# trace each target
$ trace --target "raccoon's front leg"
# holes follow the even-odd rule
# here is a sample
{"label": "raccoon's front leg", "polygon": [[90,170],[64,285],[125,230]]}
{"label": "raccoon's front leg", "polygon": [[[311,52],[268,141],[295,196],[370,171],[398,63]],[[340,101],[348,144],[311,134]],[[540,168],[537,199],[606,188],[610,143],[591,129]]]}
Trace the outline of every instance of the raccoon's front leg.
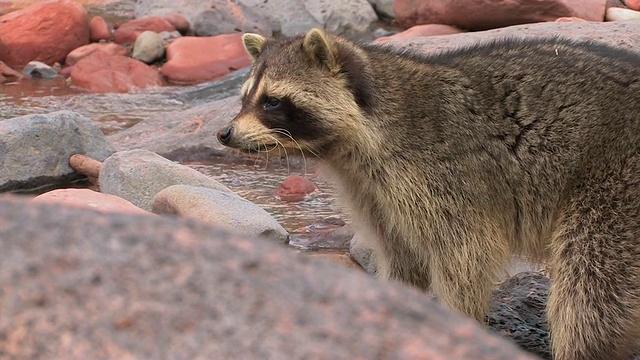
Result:
{"label": "raccoon's front leg", "polygon": [[462,239],[442,238],[431,244],[431,268],[432,290],[443,303],[456,310],[483,323],[488,306],[488,301],[492,290],[495,277],[499,270],[504,269],[509,257],[508,245],[494,234],[487,234],[479,235],[471,233]]}
{"label": "raccoon's front leg", "polygon": [[374,256],[376,260],[376,267],[378,276],[388,279],[395,279],[414,286],[425,291],[429,291],[431,287],[431,275],[429,255],[427,252],[417,252],[413,249],[407,246],[397,237],[388,237],[384,239],[380,239],[380,246],[374,248]]}

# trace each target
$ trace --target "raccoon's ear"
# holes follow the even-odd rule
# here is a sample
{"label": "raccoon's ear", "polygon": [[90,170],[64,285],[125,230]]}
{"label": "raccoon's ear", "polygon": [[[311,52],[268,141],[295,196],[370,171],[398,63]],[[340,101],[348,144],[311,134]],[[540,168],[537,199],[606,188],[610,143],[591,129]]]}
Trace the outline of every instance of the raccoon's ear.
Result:
{"label": "raccoon's ear", "polygon": [[337,49],[332,39],[322,30],[317,28],[313,28],[305,35],[303,43],[303,49],[311,59],[320,65],[324,66],[331,71],[335,71],[339,70],[337,60]]}
{"label": "raccoon's ear", "polygon": [[242,40],[247,53],[251,56],[253,61],[254,61],[258,58],[262,51],[267,40],[262,36],[258,34],[252,33],[246,33],[242,35]]}

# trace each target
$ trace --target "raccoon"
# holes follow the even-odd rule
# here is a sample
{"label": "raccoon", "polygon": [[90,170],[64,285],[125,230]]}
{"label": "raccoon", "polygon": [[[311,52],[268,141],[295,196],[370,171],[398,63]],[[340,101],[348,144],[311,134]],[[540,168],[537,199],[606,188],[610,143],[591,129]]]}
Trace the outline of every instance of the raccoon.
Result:
{"label": "raccoon", "polygon": [[554,359],[625,359],[631,356],[640,333],[640,54],[591,42],[578,42],[557,37],[520,39],[508,38],[428,55],[371,44],[360,44],[316,28],[301,36],[268,39],[256,34],[243,34],[243,42],[254,63],[242,90],[242,108],[230,124],[217,133],[220,143],[247,152],[266,152],[280,148],[317,158],[329,170],[360,229],[370,233],[379,275],[434,292],[448,306],[482,322],[496,274],[506,267],[512,253],[530,256],[546,261],[552,282],[547,310]]}

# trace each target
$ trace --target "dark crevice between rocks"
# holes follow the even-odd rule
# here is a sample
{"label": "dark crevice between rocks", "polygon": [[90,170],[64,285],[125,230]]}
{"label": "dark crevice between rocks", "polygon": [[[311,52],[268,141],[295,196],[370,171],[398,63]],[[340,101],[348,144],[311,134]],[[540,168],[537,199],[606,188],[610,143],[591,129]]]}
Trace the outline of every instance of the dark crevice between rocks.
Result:
{"label": "dark crevice between rocks", "polygon": [[0,193],[26,194],[33,195],[38,195],[51,190],[62,188],[85,188],[91,186],[86,176],[73,173],[68,175],[53,177],[45,176],[32,178],[25,181],[10,181],[0,185]]}

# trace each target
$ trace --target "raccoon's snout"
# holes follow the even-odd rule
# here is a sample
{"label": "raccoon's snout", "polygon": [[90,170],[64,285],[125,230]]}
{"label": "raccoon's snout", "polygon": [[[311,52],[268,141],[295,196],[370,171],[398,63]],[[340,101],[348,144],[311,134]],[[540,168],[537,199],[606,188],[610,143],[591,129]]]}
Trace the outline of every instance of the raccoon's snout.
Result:
{"label": "raccoon's snout", "polygon": [[226,126],[218,131],[217,133],[217,137],[220,143],[224,145],[228,145],[231,141],[232,136],[233,128],[232,126]]}

